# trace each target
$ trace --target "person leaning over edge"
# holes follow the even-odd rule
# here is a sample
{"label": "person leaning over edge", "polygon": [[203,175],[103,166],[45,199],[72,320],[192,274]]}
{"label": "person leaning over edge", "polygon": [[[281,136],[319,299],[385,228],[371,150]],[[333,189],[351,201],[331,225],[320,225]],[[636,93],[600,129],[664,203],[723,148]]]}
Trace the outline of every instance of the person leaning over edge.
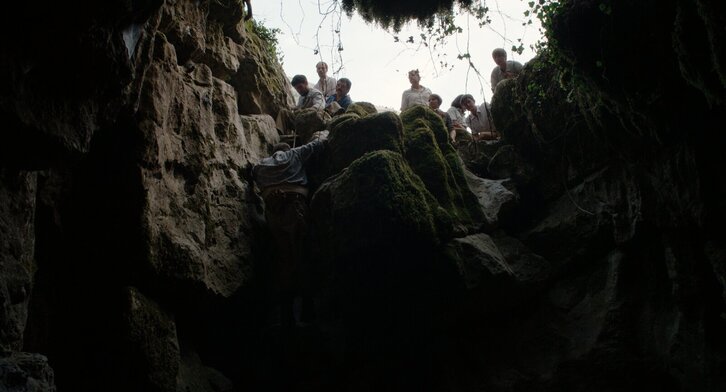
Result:
{"label": "person leaning over edge", "polygon": [[[270,286],[274,294],[275,301],[279,307],[279,316],[283,327],[290,327],[296,322],[306,321],[306,315],[312,311],[312,303],[309,270],[303,263],[303,247],[307,226],[308,204],[308,181],[305,166],[310,157],[321,152],[327,143],[327,131],[318,139],[293,149],[286,143],[278,143],[273,148],[273,154],[252,167],[250,177],[259,188],[265,204],[265,218],[276,245],[272,265]],[[293,305],[295,297],[302,297],[302,320],[295,320]]]}
{"label": "person leaning over edge", "polygon": [[490,80],[491,84],[492,92],[494,92],[498,83],[505,79],[515,78],[521,71],[523,67],[522,64],[516,61],[507,61],[507,52],[502,48],[496,48],[492,53],[493,59],[497,65],[492,71]]}
{"label": "person leaning over edge", "polygon": [[489,115],[489,109],[486,102],[478,106],[476,105],[475,100],[470,94],[467,94],[462,97],[461,102],[462,107],[469,110],[470,114],[467,118],[467,126],[472,130],[472,137],[475,141],[484,140],[495,140],[499,139],[499,135],[494,128]]}
{"label": "person leaning over edge", "polygon": [[465,109],[461,105],[461,100],[464,94],[460,94],[452,101],[451,106],[447,111],[447,115],[448,114],[452,122],[452,130],[450,134],[452,141],[456,141],[456,136],[461,135],[466,133],[466,126]]}
{"label": "person leaning over edge", "polygon": [[453,130],[453,124],[449,114],[439,109],[442,103],[442,98],[437,94],[432,94],[429,96],[428,103],[429,107],[444,120],[444,123],[448,132],[452,139],[452,141],[455,139],[452,135]]}

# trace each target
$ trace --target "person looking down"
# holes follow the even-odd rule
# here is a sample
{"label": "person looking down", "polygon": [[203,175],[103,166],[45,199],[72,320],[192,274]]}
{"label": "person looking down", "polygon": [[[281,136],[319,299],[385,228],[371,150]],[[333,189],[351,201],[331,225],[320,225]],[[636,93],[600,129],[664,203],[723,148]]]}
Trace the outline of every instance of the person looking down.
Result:
{"label": "person looking down", "polygon": [[431,109],[442,118],[449,134],[453,131],[453,125],[451,119],[448,114],[440,109],[442,102],[442,98],[437,94],[431,94],[428,100],[428,104]]}
{"label": "person looking down", "polygon": [[499,135],[493,127],[489,114],[489,109],[487,104],[485,103],[479,106],[476,105],[475,100],[471,95],[467,94],[462,97],[461,103],[463,108],[467,109],[470,113],[467,119],[467,126],[471,129],[472,137],[475,141],[484,140],[495,140],[499,139]]}
{"label": "person looking down", "polygon": [[450,135],[452,141],[456,141],[457,135],[461,135],[467,133],[466,128],[467,128],[466,124],[465,109],[461,105],[461,100],[464,94],[460,94],[452,101],[451,106],[447,111],[447,113],[451,120],[452,124],[452,129]]}
{"label": "person looking down", "polygon": [[492,92],[494,92],[499,82],[506,79],[514,78],[521,72],[523,67],[522,64],[516,61],[507,61],[507,52],[502,48],[497,48],[492,53],[493,60],[498,65],[492,70],[491,77],[491,84]]}

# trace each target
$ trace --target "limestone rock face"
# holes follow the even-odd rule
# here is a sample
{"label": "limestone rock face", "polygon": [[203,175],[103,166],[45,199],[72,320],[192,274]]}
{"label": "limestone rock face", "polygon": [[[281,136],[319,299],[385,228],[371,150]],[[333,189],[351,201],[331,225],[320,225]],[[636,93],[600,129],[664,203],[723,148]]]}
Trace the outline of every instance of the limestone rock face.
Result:
{"label": "limestone rock face", "polygon": [[519,197],[515,190],[510,190],[507,186],[509,180],[492,180],[479,177],[475,175],[465,168],[465,176],[467,185],[476,196],[484,215],[486,225],[490,228],[496,228],[503,220],[506,224],[507,213],[513,209],[518,203]]}
{"label": "limestone rock face", "polygon": [[36,174],[4,169],[0,169],[0,351],[21,350],[23,341],[23,333],[26,325],[28,305],[32,287],[32,280],[35,269],[34,256],[35,235],[34,228],[36,185]]}
{"label": "limestone rock face", "polygon": [[485,307],[489,311],[510,308],[527,299],[544,287],[551,274],[551,267],[548,261],[531,251],[521,242],[515,238],[503,236],[493,238],[486,234],[480,233],[452,240],[447,246],[452,259],[456,264],[460,275],[466,288],[471,291],[476,291],[477,305]]}
{"label": "limestone rock face", "polygon": [[[69,8],[59,4],[22,5],[10,18],[4,18],[0,62],[0,117],[8,130],[0,136],[0,320],[0,349],[14,353],[25,348],[47,354],[61,375],[57,379],[62,390],[146,390],[177,390],[180,369],[180,352],[204,339],[196,335],[179,344],[171,331],[182,313],[184,326],[190,325],[188,315],[215,301],[224,302],[255,280],[253,238],[264,237],[249,216],[249,186],[242,176],[245,167],[268,155],[270,146],[280,140],[273,120],[279,109],[290,104],[289,83],[265,42],[255,35],[251,23],[242,22],[241,2],[143,0],[134,2],[114,1]],[[209,368],[207,355],[183,365],[185,375]],[[21,19],[35,33],[22,37],[12,34]],[[152,344],[162,330],[169,339]],[[210,310],[208,320],[218,319],[220,314]],[[89,352],[82,365],[78,352]],[[36,198],[42,210],[36,215]],[[119,302],[129,305],[122,313]]]}
{"label": "limestone rock face", "polygon": [[172,316],[160,308],[158,304],[146,297],[135,288],[129,287],[125,293],[123,315],[128,354],[128,358],[135,358],[138,362],[126,364],[132,370],[130,376],[138,379],[136,384],[139,388],[162,391],[175,391],[180,364],[180,354],[175,322]]}
{"label": "limestone rock face", "polygon": [[[145,192],[144,225],[147,229],[149,249],[148,258],[153,268],[159,275],[201,282],[213,292],[229,296],[247,279],[250,272],[250,250],[244,234],[246,207],[244,194],[248,188],[240,174],[242,168],[247,162],[259,160],[266,152],[260,140],[267,142],[275,141],[271,121],[246,121],[253,127],[247,132],[235,107],[236,93],[231,86],[213,77],[210,69],[204,64],[199,65],[189,74],[176,64],[173,48],[157,35],[164,57],[157,59],[147,71],[140,98],[145,104],[139,109],[139,131],[142,135],[141,181]],[[250,133],[255,130],[262,130],[256,137]]]}

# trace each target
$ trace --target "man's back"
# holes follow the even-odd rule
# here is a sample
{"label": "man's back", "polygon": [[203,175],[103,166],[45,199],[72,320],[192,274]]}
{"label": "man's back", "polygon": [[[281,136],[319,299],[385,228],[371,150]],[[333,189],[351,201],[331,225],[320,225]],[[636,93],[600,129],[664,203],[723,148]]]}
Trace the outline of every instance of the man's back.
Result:
{"label": "man's back", "polygon": [[272,156],[262,159],[259,164],[255,165],[253,169],[253,174],[255,181],[261,189],[276,185],[284,184],[307,185],[307,177],[304,168],[305,162],[309,159],[312,154],[317,152],[323,148],[323,143],[319,139],[308,144],[285,151],[276,151]]}

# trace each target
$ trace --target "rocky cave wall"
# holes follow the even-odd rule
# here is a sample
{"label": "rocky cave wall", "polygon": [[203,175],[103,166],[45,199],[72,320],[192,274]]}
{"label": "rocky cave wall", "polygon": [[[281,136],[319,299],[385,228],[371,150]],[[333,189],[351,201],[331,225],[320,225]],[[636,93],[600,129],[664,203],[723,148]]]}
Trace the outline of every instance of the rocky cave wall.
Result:
{"label": "rocky cave wall", "polygon": [[311,202],[311,244],[321,312],[315,326],[285,336],[265,327],[270,298],[262,282],[270,246],[257,208],[241,175],[242,167],[259,159],[278,138],[272,118],[289,100],[284,75],[243,22],[238,1],[149,1],[85,2],[71,10],[59,4],[25,5],[2,19],[0,114],[5,126],[0,145],[0,312],[0,385],[20,390],[199,391],[270,390],[474,390],[507,391],[616,390],[719,391],[724,389],[726,270],[721,222],[726,214],[721,170],[726,86],[723,64],[724,6],[714,0],[611,2],[607,13],[593,0],[566,1],[552,25],[554,57],[533,60],[518,79],[499,85],[491,108],[503,141],[450,146],[442,122],[430,111],[416,107],[397,116],[356,105],[329,124],[330,147],[310,167],[316,190]]}
{"label": "rocky cave wall", "polygon": [[[246,197],[248,186],[240,174],[243,166],[267,155],[269,146],[279,140],[273,118],[280,108],[291,103],[286,77],[263,43],[242,20],[244,15],[239,1],[138,1],[84,2],[72,5],[53,2],[17,4],[16,12],[3,12],[0,111],[4,130],[0,147],[2,209],[0,271],[3,367],[1,384],[12,390],[57,384],[60,390],[225,390],[233,384],[226,376],[203,365],[197,353],[205,343],[194,336],[223,324],[221,303],[229,304],[253,278],[256,254],[252,244],[257,232]],[[42,355],[25,355],[23,350],[48,356],[52,371]]]}

